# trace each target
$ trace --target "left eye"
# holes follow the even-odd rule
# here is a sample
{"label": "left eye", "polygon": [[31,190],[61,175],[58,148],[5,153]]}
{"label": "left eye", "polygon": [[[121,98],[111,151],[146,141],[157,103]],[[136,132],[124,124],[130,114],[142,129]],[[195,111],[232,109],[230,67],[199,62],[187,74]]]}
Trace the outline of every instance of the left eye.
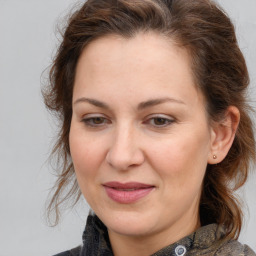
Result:
{"label": "left eye", "polygon": [[173,120],[168,118],[162,117],[153,117],[154,118],[150,118],[148,121],[149,124],[156,127],[164,127],[169,125],[175,121]]}
{"label": "left eye", "polygon": [[101,116],[97,117],[89,117],[82,120],[85,124],[87,126],[95,127],[100,126],[101,126],[107,123],[107,119],[103,117],[99,117]]}

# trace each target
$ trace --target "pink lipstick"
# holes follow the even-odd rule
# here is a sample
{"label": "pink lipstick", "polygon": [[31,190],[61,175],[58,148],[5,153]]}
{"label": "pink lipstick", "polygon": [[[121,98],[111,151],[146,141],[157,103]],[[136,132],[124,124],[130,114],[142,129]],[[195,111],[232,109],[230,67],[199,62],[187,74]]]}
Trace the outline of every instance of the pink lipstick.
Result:
{"label": "pink lipstick", "polygon": [[108,182],[102,185],[104,186],[106,192],[109,197],[110,198],[115,201],[122,204],[128,204],[133,203],[144,197],[150,193],[155,187],[151,185],[147,184],[144,184],[136,182],[121,183],[119,182]]}

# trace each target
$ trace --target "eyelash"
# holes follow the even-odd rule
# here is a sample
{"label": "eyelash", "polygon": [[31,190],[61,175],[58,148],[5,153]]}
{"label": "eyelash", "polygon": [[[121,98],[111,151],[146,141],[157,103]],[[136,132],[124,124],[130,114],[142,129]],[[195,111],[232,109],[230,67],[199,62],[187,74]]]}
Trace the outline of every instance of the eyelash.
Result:
{"label": "eyelash", "polygon": [[[143,120],[143,124],[148,124],[152,127],[157,128],[163,128],[167,127],[176,121],[173,119],[167,118],[160,115],[159,116],[155,116],[147,118],[144,122]],[[83,119],[82,122],[88,127],[96,128],[100,128],[107,124],[112,123],[107,118],[100,116],[94,116],[92,117],[88,117]],[[155,122],[158,121],[163,122],[163,124],[157,125]],[[103,121],[99,123],[95,123],[95,122],[98,118],[98,121]],[[154,121],[154,124],[150,123],[153,121]]]}
{"label": "eyelash", "polygon": [[[107,118],[100,116],[94,116],[92,117],[84,118],[82,121],[86,126],[94,128],[95,126],[95,128],[104,126],[105,124],[109,123],[111,123],[107,121]],[[101,124],[97,123],[97,124],[94,122],[98,119],[99,121],[99,119],[103,120],[103,123],[99,123]]]}
{"label": "eyelash", "polygon": [[[163,128],[167,127],[173,123],[176,120],[165,117],[158,115],[160,116],[156,116],[148,118],[144,123],[148,123],[153,127],[159,128]],[[163,124],[158,125],[157,126],[155,122],[158,121],[163,122]],[[151,121],[154,121],[154,124],[151,123]]]}

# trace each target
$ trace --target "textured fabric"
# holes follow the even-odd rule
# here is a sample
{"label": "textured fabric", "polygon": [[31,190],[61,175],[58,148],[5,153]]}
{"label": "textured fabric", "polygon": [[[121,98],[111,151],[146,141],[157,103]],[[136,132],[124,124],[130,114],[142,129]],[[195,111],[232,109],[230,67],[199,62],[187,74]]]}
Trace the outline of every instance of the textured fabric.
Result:
{"label": "textured fabric", "polygon": [[79,247],[74,248],[71,250],[67,251],[54,255],[55,256],[79,256],[81,251],[81,246],[77,246]]}
{"label": "textured fabric", "polygon": [[[152,256],[223,256],[256,256],[256,255],[247,245],[243,245],[235,240],[223,240],[224,230],[216,224],[212,224],[199,228],[197,231],[173,244],[170,245],[151,255]],[[55,255],[56,256],[114,256],[110,244],[107,229],[97,216],[93,215],[88,215],[87,224],[83,236],[83,246]]]}

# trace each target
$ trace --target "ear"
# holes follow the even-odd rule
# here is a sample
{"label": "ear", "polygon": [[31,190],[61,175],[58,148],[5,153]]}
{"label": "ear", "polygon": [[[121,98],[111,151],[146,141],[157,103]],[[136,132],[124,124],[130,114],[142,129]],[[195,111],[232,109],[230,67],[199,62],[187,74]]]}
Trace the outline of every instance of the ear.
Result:
{"label": "ear", "polygon": [[215,164],[219,163],[224,160],[224,159],[228,153],[233,143],[235,137],[236,131],[238,127],[240,119],[240,113],[238,109],[234,106],[230,106],[227,110],[224,119],[218,122],[214,122],[214,123],[211,128],[211,149],[209,153],[208,160],[208,164]]}

